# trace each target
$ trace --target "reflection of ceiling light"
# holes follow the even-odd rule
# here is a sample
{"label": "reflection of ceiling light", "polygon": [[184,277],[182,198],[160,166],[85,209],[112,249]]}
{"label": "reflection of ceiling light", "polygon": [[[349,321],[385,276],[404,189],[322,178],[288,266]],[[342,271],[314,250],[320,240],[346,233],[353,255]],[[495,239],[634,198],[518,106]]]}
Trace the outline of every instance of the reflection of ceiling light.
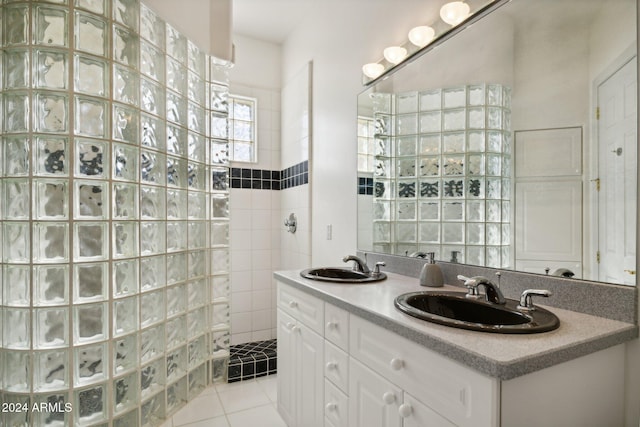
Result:
{"label": "reflection of ceiling light", "polygon": [[383,54],[385,59],[389,62],[393,64],[397,64],[404,60],[407,54],[407,50],[405,48],[398,46],[391,46],[393,47],[388,47],[384,49]]}
{"label": "reflection of ceiling light", "polygon": [[435,36],[435,32],[434,29],[428,26],[419,26],[414,28],[408,33],[408,37],[411,42],[415,45],[421,48],[425,46],[431,42]]}
{"label": "reflection of ceiling light", "polygon": [[440,15],[443,21],[450,25],[454,26],[459,24],[466,19],[469,15],[470,11],[470,7],[465,3],[461,1],[456,1],[445,4],[440,11]]}
{"label": "reflection of ceiling light", "polygon": [[374,79],[380,76],[384,71],[384,67],[382,64],[376,63],[367,63],[369,64],[365,64],[362,68],[363,73],[368,77],[372,79]]}

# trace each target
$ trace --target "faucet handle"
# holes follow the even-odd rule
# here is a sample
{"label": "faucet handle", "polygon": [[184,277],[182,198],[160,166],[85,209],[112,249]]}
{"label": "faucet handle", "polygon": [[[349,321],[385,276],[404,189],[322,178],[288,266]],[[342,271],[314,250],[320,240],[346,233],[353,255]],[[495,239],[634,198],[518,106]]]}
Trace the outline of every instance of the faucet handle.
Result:
{"label": "faucet handle", "polygon": [[475,299],[480,298],[480,295],[478,289],[479,282],[476,277],[472,278],[467,277],[462,275],[458,275],[457,278],[462,281],[464,285],[468,290],[466,297]]}
{"label": "faucet handle", "polygon": [[386,266],[386,263],[381,261],[380,262],[376,262],[373,273],[371,274],[375,275],[379,275],[381,274],[380,269],[381,266]]}
{"label": "faucet handle", "polygon": [[533,303],[532,298],[534,296],[548,297],[553,294],[549,290],[537,289],[528,289],[523,291],[521,295],[519,304],[517,307],[518,309],[526,311],[532,311],[536,309]]}

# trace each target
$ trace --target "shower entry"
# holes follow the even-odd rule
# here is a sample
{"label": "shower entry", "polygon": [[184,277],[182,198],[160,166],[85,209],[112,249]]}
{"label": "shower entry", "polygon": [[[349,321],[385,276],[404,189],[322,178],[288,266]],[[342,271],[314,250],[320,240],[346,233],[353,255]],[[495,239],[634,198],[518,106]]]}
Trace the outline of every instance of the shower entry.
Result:
{"label": "shower entry", "polygon": [[6,1],[0,6],[2,26],[0,189],[0,324],[0,400],[4,406],[0,416],[1,426],[158,426],[210,383],[226,380],[229,354],[229,213],[227,138],[228,64],[207,55],[138,0],[59,0],[50,2]]}

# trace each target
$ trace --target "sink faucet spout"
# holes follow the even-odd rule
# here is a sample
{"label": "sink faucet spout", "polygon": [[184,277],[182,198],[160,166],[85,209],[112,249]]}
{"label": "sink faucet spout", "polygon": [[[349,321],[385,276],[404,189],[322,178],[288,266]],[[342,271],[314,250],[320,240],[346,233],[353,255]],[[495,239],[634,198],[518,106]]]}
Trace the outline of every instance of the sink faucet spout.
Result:
{"label": "sink faucet spout", "polygon": [[356,256],[352,255],[348,255],[344,257],[343,258],[343,262],[347,263],[345,262],[353,261],[354,263],[353,270],[361,272],[365,274],[370,274],[371,271],[367,265],[367,263],[360,258]]}

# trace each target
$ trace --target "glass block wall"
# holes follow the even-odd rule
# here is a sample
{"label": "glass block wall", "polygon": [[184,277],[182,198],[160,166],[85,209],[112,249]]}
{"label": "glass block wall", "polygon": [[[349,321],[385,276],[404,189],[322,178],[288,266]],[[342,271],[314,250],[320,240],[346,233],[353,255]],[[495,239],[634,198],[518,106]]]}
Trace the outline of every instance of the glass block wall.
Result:
{"label": "glass block wall", "polygon": [[436,259],[449,261],[454,257],[458,262],[495,267],[510,267],[510,201],[511,142],[510,121],[510,88],[497,84],[481,84],[398,94],[375,94],[374,111],[376,143],[376,157],[374,170],[373,230],[374,250],[407,256],[419,251],[436,253]]}
{"label": "glass block wall", "polygon": [[226,130],[228,81],[226,65],[208,56],[137,0],[60,0],[48,2],[6,0],[0,7],[2,56],[0,196],[1,280],[0,401],[14,409],[0,413],[0,426],[120,426],[157,425],[203,389],[208,382],[225,379],[229,342],[228,172]]}

